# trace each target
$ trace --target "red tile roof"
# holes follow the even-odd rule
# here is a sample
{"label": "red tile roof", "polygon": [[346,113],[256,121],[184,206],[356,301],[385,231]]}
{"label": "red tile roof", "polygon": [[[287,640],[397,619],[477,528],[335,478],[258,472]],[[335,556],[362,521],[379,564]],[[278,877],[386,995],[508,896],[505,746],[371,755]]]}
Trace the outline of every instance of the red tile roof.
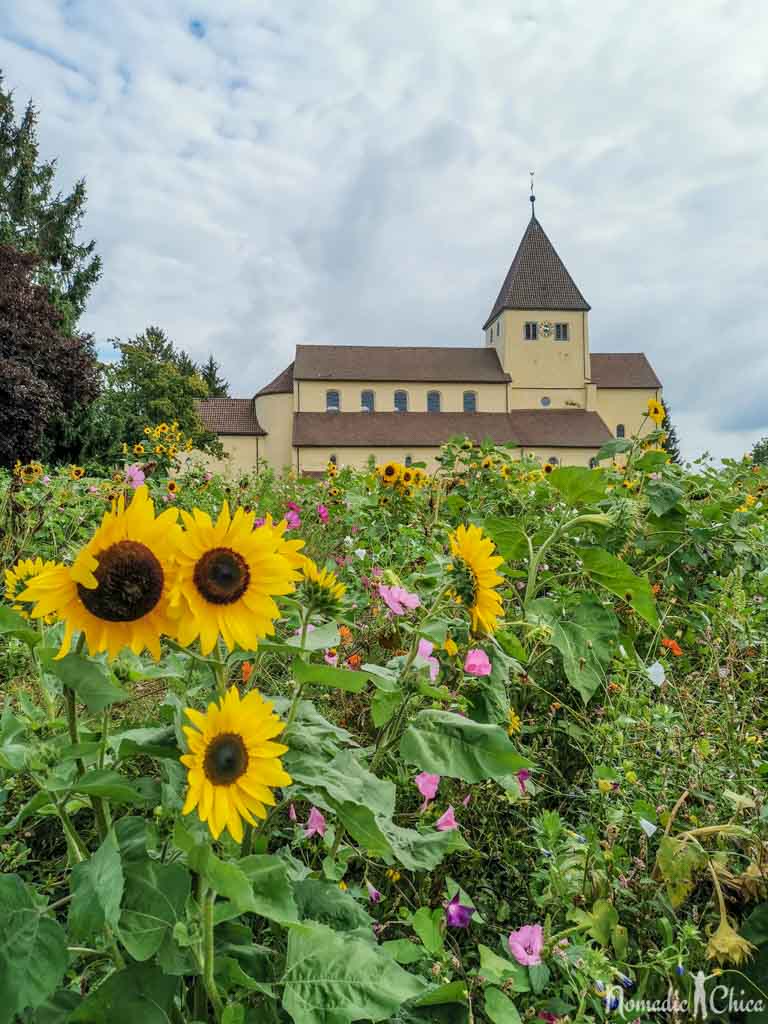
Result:
{"label": "red tile roof", "polygon": [[293,384],[294,378],[294,363],[292,362],[287,368],[256,394],[256,398],[272,394],[293,393],[294,388]]}
{"label": "red tile roof", "polygon": [[482,347],[374,346],[297,345],[294,372],[295,380],[337,381],[348,380],[402,382],[506,383],[510,378],[502,368],[495,349]]}
{"label": "red tile roof", "polygon": [[252,399],[244,398],[211,398],[197,402],[197,410],[204,425],[207,429],[220,435],[251,435],[264,436],[267,434],[260,425],[254,411],[254,403]]}
{"label": "red tile roof", "polygon": [[647,359],[644,353],[592,353],[590,357],[592,381],[602,388],[633,388],[654,389],[663,387]]}

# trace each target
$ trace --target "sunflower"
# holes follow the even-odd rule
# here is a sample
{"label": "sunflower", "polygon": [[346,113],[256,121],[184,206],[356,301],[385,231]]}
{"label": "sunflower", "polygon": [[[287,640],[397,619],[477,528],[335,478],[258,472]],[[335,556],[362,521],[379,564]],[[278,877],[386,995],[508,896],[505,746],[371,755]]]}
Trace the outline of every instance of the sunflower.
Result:
{"label": "sunflower", "polygon": [[165,453],[165,446],[161,444],[157,444],[154,448],[154,454],[161,455]]}
{"label": "sunflower", "polygon": [[178,449],[177,445],[173,444],[168,447],[168,453],[169,457],[174,458],[178,455]]}
{"label": "sunflower", "polygon": [[665,410],[662,403],[655,399],[648,399],[647,414],[658,427],[662,425],[665,415]]}
{"label": "sunflower", "polygon": [[55,563],[50,561],[43,562],[42,558],[19,560],[13,568],[5,570],[5,599],[12,604],[13,610],[18,612],[25,618],[29,617],[27,610],[21,605],[15,603],[19,597],[20,593],[26,588],[28,580],[44,571],[55,567]]}
{"label": "sunflower", "polygon": [[143,443],[140,442],[133,445],[133,453],[138,456],[145,454],[145,447]]}
{"label": "sunflower", "polygon": [[339,581],[335,573],[325,568],[320,570],[317,565],[312,559],[305,557],[303,561],[302,572],[304,578],[302,586],[308,604],[312,610],[331,615],[338,606],[346,592],[346,586]]}
{"label": "sunflower", "polygon": [[493,467],[494,463],[493,457],[487,455],[482,461],[481,465],[483,469],[490,469]]}
{"label": "sunflower", "polygon": [[274,621],[280,613],[273,597],[293,592],[299,574],[296,566],[285,553],[287,545],[277,527],[264,525],[254,530],[254,513],[238,508],[232,517],[226,500],[215,525],[208,514],[198,509],[192,513],[180,512],[186,527],[177,555],[178,568],[173,599],[178,620],[177,639],[186,646],[199,636],[201,652],[206,656],[213,649],[220,633],[230,651],[237,645],[251,650],[259,638],[274,634]]}
{"label": "sunflower", "polygon": [[301,571],[306,559],[300,552],[306,542],[302,539],[285,539],[284,535],[288,528],[288,521],[283,519],[276,523],[272,520],[272,516],[268,512],[263,523],[254,529],[270,531],[277,551],[281,555],[286,558],[293,569]]}
{"label": "sunflower", "polygon": [[179,484],[174,480],[169,480],[167,483],[167,492],[174,495],[179,492]]}
{"label": "sunflower", "polygon": [[122,494],[105,515],[96,533],[79,553],[72,566],[54,565],[31,579],[19,599],[37,603],[32,618],[53,615],[67,623],[58,658],[69,652],[73,631],[83,631],[91,654],[106,650],[111,658],[127,645],[137,655],[147,647],[156,659],[160,656],[159,634],[176,632],[169,612],[169,597],[173,558],[179,535],[176,510],[170,509],[155,518],[154,507],[146,486],[142,485],[135,492],[127,509]]}
{"label": "sunflower", "polygon": [[401,474],[399,482],[403,485],[407,486],[414,482],[414,474],[412,470],[408,468],[404,468]]}
{"label": "sunflower", "polygon": [[39,479],[41,474],[37,472],[34,466],[30,463],[20,467],[18,475],[21,480],[26,486],[34,483]]}
{"label": "sunflower", "polygon": [[335,499],[339,497],[341,493],[338,487],[333,487],[329,489],[328,494],[330,498]]}
{"label": "sunflower", "polygon": [[205,713],[188,707],[184,712],[194,727],[183,726],[190,752],[179,759],[187,767],[189,787],[182,814],[189,814],[196,806],[201,821],[206,822],[215,840],[226,827],[235,841],[241,842],[243,837],[242,819],[255,825],[254,815],[265,820],[267,814],[265,807],[276,803],[270,787],[290,785],[292,780],[282,767],[280,758],[288,749],[285,745],[271,741],[284,730],[284,724],[274,712],[272,704],[264,701],[255,689],[241,699],[237,689],[233,686],[218,703],[210,703]]}
{"label": "sunflower", "polygon": [[543,467],[543,473],[547,475],[551,474],[554,471],[555,467],[552,463],[546,463]]}
{"label": "sunflower", "polygon": [[451,551],[456,561],[452,572],[456,579],[455,591],[460,600],[469,610],[473,631],[494,633],[498,619],[502,613],[502,600],[495,588],[504,580],[495,570],[504,560],[494,554],[495,548],[490,538],[484,536],[482,529],[475,525],[465,526],[461,524],[449,538]]}
{"label": "sunflower", "polygon": [[338,467],[335,463],[329,462],[327,465],[327,474],[331,477],[336,477],[338,474]]}
{"label": "sunflower", "polygon": [[69,469],[69,475],[71,479],[76,481],[82,479],[85,474],[84,468],[76,465],[71,465]]}

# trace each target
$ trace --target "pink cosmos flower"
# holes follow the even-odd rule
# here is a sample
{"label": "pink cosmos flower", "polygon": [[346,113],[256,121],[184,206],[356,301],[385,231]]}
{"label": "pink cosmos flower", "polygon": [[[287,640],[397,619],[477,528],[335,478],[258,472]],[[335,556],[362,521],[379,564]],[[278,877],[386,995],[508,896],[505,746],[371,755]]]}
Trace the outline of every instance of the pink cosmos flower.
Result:
{"label": "pink cosmos flower", "polygon": [[145,483],[145,475],[142,468],[139,464],[132,464],[126,468],[126,482],[130,485],[133,490]]}
{"label": "pink cosmos flower", "polygon": [[474,912],[474,908],[460,904],[458,891],[450,902],[445,904],[446,914],[446,922],[449,927],[464,928],[468,927]]}
{"label": "pink cosmos flower", "polygon": [[525,796],[526,790],[526,783],[530,777],[530,773],[527,769],[523,769],[517,772],[517,778],[519,786],[520,786],[521,794]]}
{"label": "pink cosmos flower", "polygon": [[490,675],[492,666],[487,654],[481,648],[475,648],[468,651],[465,659],[464,668],[465,673],[481,677]]}
{"label": "pink cosmos flower", "polygon": [[508,946],[511,953],[519,964],[526,966],[537,965],[541,963],[541,953],[543,946],[543,928],[538,924],[533,925],[525,925],[508,936]]}
{"label": "pink cosmos flower", "polygon": [[331,649],[327,649],[324,654],[324,659],[326,663],[336,668],[338,661],[338,653],[331,653]]}
{"label": "pink cosmos flower", "polygon": [[297,815],[294,804],[291,802],[289,806],[288,817],[291,822],[297,822]]}
{"label": "pink cosmos flower", "polygon": [[298,514],[301,512],[300,506],[296,503],[292,501],[288,501],[286,504],[286,507],[291,510]]}
{"label": "pink cosmos flower", "polygon": [[441,778],[439,774],[434,774],[422,772],[415,777],[414,781],[421,795],[428,801],[432,800],[435,798]]}
{"label": "pink cosmos flower", "polygon": [[408,592],[405,588],[399,587],[392,587],[384,585],[379,585],[378,589],[378,593],[392,613],[399,616],[405,614],[408,610],[412,610],[420,606],[420,600],[418,595]]}
{"label": "pink cosmos flower", "polygon": [[324,525],[328,523],[329,519],[329,512],[327,508],[324,504],[321,503],[317,505],[316,511],[319,519]]}
{"label": "pink cosmos flower", "polygon": [[471,798],[472,795],[470,790],[462,800],[462,804],[465,808],[469,805]]}
{"label": "pink cosmos flower", "polygon": [[376,566],[372,570],[372,575],[377,578],[381,578],[383,575],[383,571],[380,567]]}
{"label": "pink cosmos flower", "polygon": [[453,805],[449,805],[449,806],[445,813],[436,821],[435,828],[440,831],[448,831],[458,829],[459,825],[455,818]]}
{"label": "pink cosmos flower", "polygon": [[315,835],[324,836],[326,829],[326,821],[320,810],[313,806],[310,811],[307,823],[304,832],[305,837],[311,837]]}
{"label": "pink cosmos flower", "polygon": [[366,885],[369,898],[372,903],[377,903],[381,901],[382,897],[382,893],[373,886],[370,882],[366,881]]}
{"label": "pink cosmos flower", "polygon": [[93,485],[92,485],[88,487],[88,492],[94,494],[92,493],[97,493],[99,492],[99,488]]}
{"label": "pink cosmos flower", "polygon": [[431,656],[435,645],[423,638],[419,640],[417,652],[419,656],[427,660],[429,664],[430,677],[431,681],[435,681],[439,673],[440,666],[437,658]]}
{"label": "pink cosmos flower", "polygon": [[253,528],[254,530],[261,527],[265,525],[266,520],[265,517],[259,517],[254,520],[254,524]]}
{"label": "pink cosmos flower", "polygon": [[297,512],[290,508],[285,514],[284,518],[288,525],[288,529],[299,529],[301,525],[301,519]]}

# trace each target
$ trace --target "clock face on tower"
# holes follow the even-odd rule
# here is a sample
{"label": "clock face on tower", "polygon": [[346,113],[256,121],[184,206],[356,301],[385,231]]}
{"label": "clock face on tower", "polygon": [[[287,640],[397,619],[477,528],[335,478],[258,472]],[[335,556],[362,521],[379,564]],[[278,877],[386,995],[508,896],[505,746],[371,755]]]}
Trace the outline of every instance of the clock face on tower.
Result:
{"label": "clock face on tower", "polygon": [[541,332],[542,336],[547,337],[551,336],[552,330],[552,324],[548,321],[544,321],[541,325]]}

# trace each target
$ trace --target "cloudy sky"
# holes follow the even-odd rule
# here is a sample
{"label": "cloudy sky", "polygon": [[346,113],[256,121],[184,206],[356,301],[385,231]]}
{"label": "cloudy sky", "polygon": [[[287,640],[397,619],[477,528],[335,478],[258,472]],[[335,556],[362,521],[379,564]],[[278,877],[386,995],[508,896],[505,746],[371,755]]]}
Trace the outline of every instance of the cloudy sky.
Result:
{"label": "cloudy sky", "polygon": [[768,8],[764,0],[643,0],[327,0],[198,0],[0,0],[0,67],[20,106],[31,96],[40,110],[41,151],[58,158],[61,189],[85,175],[90,199],[84,233],[96,239],[105,269],[82,324],[102,343],[158,323],[196,358],[216,354],[237,396],[251,394],[289,362],[296,343],[482,344],[481,330],[529,217],[528,170],[536,169],[537,214],[592,308],[591,337],[594,351],[645,351],[663,382],[687,455],[738,456],[768,430]]}

